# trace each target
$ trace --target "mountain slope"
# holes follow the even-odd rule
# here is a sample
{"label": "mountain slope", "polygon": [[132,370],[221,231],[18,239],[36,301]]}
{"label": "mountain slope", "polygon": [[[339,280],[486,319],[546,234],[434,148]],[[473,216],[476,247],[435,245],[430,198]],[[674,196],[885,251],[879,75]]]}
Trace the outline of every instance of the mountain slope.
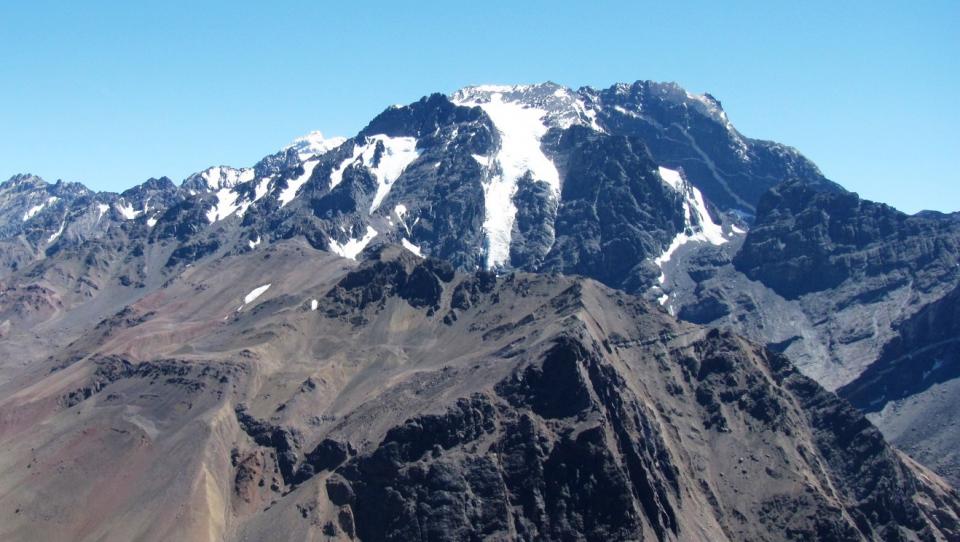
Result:
{"label": "mountain slope", "polygon": [[4,539],[261,538],[459,539],[484,536],[529,539],[749,540],[831,538],[847,540],[938,540],[957,536],[959,501],[935,476],[901,458],[860,414],[795,371],[784,358],[734,336],[677,322],[650,304],[583,279],[530,275],[459,274],[440,261],[419,259],[402,248],[388,248],[359,266],[290,240],[259,251],[224,257],[209,256],[120,309],[102,307],[102,320],[76,321],[79,311],[98,312],[87,300],[35,328],[75,330],[59,344],[47,344],[4,388],[0,411],[0,481]]}
{"label": "mountain slope", "polygon": [[[829,389],[838,389],[866,412],[875,413],[888,405],[920,404],[884,418],[871,415],[887,436],[955,482],[958,463],[952,452],[956,431],[949,417],[924,415],[925,409],[955,410],[955,402],[942,386],[953,386],[956,375],[947,370],[927,380],[935,359],[948,361],[953,327],[949,319],[960,278],[960,223],[955,215],[924,213],[911,216],[838,189],[795,182],[773,188],[761,201],[755,221],[747,235],[719,248],[703,247],[680,257],[668,271],[669,305],[680,317],[705,324],[726,326],[786,353],[803,371]],[[928,399],[924,394],[934,382],[937,399]]]}

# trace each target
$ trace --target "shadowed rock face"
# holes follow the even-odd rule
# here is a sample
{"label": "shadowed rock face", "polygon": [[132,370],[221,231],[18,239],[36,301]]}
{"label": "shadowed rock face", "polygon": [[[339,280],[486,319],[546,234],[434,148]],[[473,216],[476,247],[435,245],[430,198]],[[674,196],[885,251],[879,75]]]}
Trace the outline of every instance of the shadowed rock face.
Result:
{"label": "shadowed rock face", "polygon": [[661,253],[661,247],[669,245],[674,235],[685,227],[681,196],[662,182],[642,140],[625,137],[598,137],[585,128],[574,127],[559,140],[558,151],[568,154],[560,207],[553,225],[555,240],[546,253],[541,264],[533,266],[533,270],[562,272],[592,277],[606,284],[637,292],[652,283],[657,273],[648,261]]}
{"label": "shadowed rock face", "polygon": [[886,345],[878,360],[854,381],[839,389],[838,393],[847,399],[855,406],[867,412],[876,412],[882,409],[887,403],[920,393],[939,383],[960,377],[960,366],[957,349],[960,339],[960,289],[955,289],[949,294],[925,307],[919,312],[898,326],[896,337]]}
{"label": "shadowed rock face", "polygon": [[958,255],[960,251],[960,221],[948,216],[907,215],[885,205],[862,200],[856,194],[823,190],[805,183],[793,182],[779,186],[763,197],[758,208],[756,221],[734,262],[737,268],[751,278],[762,282],[788,299],[809,293],[836,288],[848,281],[885,276],[891,288],[910,281],[918,290],[926,291],[955,280]]}
{"label": "shadowed rock face", "polygon": [[720,101],[708,94],[696,97],[674,83],[639,81],[632,84],[618,84],[604,90],[582,89],[591,102],[598,105],[600,121],[610,132],[633,136],[643,140],[657,163],[674,169],[682,168],[709,199],[722,209],[736,209],[751,212],[767,189],[785,180],[798,179],[806,182],[828,184],[816,166],[793,148],[778,143],[748,138],[738,132],[722,110]]}
{"label": "shadowed rock face", "polygon": [[689,254],[673,259],[667,272],[677,314],[687,320],[710,325],[725,324],[756,340],[776,345],[808,374],[831,389],[847,384],[877,360],[884,345],[895,338],[897,327],[928,304],[937,301],[960,284],[960,223],[956,216],[925,213],[912,216],[833,188],[790,181],[770,191],[761,201],[756,219],[746,236],[721,247],[697,247]]}

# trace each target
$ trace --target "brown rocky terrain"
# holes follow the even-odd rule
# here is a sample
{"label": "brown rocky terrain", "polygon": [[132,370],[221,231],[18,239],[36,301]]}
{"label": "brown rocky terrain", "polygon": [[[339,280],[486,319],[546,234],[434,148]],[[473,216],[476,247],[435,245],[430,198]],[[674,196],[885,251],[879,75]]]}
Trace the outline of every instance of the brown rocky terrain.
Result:
{"label": "brown rocky terrain", "polygon": [[143,288],[107,284],[89,299],[48,286],[70,310],[41,313],[31,330],[13,327],[3,341],[5,360],[0,395],[0,538],[7,540],[409,540],[517,539],[543,540],[952,540],[960,536],[960,499],[935,475],[893,449],[859,412],[796,371],[786,358],[734,335],[678,322],[660,308],[587,279],[551,275],[456,273],[449,265],[390,246],[357,265],[291,239],[258,251],[210,256],[162,280],[147,270]]}

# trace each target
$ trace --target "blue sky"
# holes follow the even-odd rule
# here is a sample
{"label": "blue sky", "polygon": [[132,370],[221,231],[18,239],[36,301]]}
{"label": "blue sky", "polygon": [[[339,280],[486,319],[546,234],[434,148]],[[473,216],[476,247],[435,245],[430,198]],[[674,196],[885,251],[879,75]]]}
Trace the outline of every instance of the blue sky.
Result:
{"label": "blue sky", "polygon": [[45,178],[80,181],[97,190],[122,190],[149,177],[167,175],[177,181],[212,164],[249,165],[303,133],[318,129],[329,135],[352,135],[377,113],[392,103],[407,103],[433,91],[450,92],[467,84],[554,81],[574,87],[646,79],[678,82],[691,91],[715,94],[742,134],[792,144],[818,164],[827,176],[862,195],[911,212],[923,209],[960,211],[960,107],[957,96],[960,79],[960,2],[608,2],[298,2],[153,1],[148,3],[33,1],[0,4],[0,178],[28,170]]}

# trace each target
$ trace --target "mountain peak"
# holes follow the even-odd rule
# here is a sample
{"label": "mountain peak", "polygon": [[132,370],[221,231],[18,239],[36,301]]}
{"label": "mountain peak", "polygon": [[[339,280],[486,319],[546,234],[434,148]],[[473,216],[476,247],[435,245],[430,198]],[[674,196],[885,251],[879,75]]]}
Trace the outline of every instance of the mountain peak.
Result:
{"label": "mountain peak", "polygon": [[48,183],[40,177],[29,173],[23,173],[19,174],[15,174],[6,181],[0,184],[0,188],[17,188],[21,189],[40,188],[48,186]]}
{"label": "mountain peak", "polygon": [[501,104],[518,105],[526,109],[538,110],[542,111],[542,120],[545,126],[564,129],[576,124],[591,126],[598,131],[603,131],[596,122],[596,112],[578,92],[553,82],[548,81],[543,83],[526,85],[503,85],[495,84],[468,86],[457,91],[450,97],[451,101],[459,105],[489,107],[496,107]]}
{"label": "mountain peak", "polygon": [[281,149],[284,151],[291,149],[297,150],[298,158],[302,161],[306,160],[314,156],[325,153],[339,146],[345,142],[347,138],[338,136],[327,139],[321,131],[312,131],[309,133],[296,139],[289,145]]}
{"label": "mountain peak", "polygon": [[212,190],[217,190],[223,188],[231,188],[251,180],[254,178],[254,170],[247,168],[238,169],[227,166],[215,166],[206,169],[198,174],[203,180],[208,188]]}

